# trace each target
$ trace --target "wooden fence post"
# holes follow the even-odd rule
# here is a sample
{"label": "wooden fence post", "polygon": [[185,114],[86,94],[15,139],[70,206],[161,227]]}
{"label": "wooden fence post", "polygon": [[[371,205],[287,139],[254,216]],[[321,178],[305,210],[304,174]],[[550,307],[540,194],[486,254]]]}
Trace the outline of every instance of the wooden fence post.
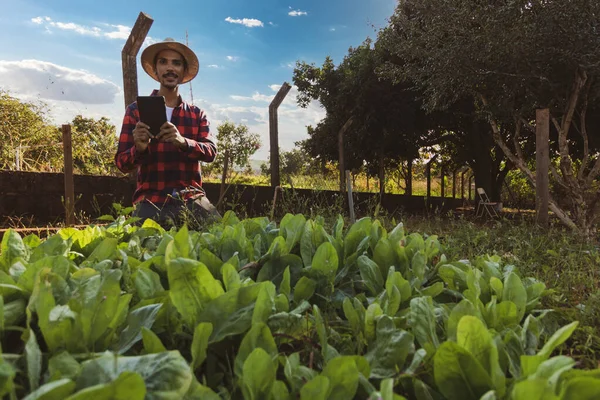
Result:
{"label": "wooden fence post", "polygon": [[455,199],[456,197],[456,180],[457,170],[456,168],[453,172],[453,176],[452,193],[452,198]]}
{"label": "wooden fence post", "polygon": [[348,198],[349,211],[350,217],[350,221],[352,224],[356,221],[355,216],[353,197],[352,188],[352,182],[349,169],[345,171],[346,177],[347,190]]}
{"label": "wooden fence post", "polygon": [[279,150],[278,133],[278,114],[277,112],[278,108],[285,98],[292,87],[285,81],[272,101],[269,106],[269,121],[270,143],[270,153],[271,175],[271,186],[275,187],[280,186]]}
{"label": "wooden fence post", "polygon": [[430,159],[426,165],[426,170],[427,190],[427,198],[431,197],[431,164],[437,159],[438,155],[436,154]]}
{"label": "wooden fence post", "polygon": [[124,97],[125,107],[134,102],[138,95],[137,65],[136,58],[139,51],[154,20],[146,13],[140,12],[135,24],[122,50],[122,61],[123,83]]}
{"label": "wooden fence post", "polygon": [[65,204],[65,220],[66,226],[70,226],[74,225],[74,191],[73,168],[72,149],[71,126],[67,124],[68,125],[62,125],[62,136],[64,160],[64,180],[65,194],[64,198]]}
{"label": "wooden fence post", "polygon": [[461,190],[460,195],[461,193],[461,198],[464,202],[465,197],[464,194],[464,180],[465,174],[467,171],[467,169],[464,169],[461,173]]}
{"label": "wooden fence post", "polygon": [[469,177],[469,201],[473,200],[472,195],[473,190],[472,189],[473,182],[474,176],[472,173]]}
{"label": "wooden fence post", "polygon": [[406,184],[405,195],[410,196],[412,196],[412,180],[413,164],[413,160],[412,158],[408,160],[407,161],[407,169]]}
{"label": "wooden fence post", "polygon": [[350,117],[344,124],[338,132],[338,162],[340,181],[340,193],[344,193],[346,187],[345,182],[345,169],[344,146],[344,142],[343,138],[346,131],[349,128],[353,121],[353,117]]}
{"label": "wooden fence post", "polygon": [[549,198],[549,109],[537,109],[536,112],[536,220],[539,225],[546,228],[549,222],[548,208]]}
{"label": "wooden fence post", "polygon": [[441,198],[443,199],[445,196],[445,168],[444,164],[441,168]]}
{"label": "wooden fence post", "polygon": [[426,192],[426,196],[428,199],[431,195],[431,161],[426,164],[426,181],[427,187]]}

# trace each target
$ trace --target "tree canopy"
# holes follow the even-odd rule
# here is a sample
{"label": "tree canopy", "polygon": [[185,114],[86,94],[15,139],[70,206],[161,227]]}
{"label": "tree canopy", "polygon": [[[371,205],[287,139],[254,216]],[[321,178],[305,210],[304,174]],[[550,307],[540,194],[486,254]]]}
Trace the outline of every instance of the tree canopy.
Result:
{"label": "tree canopy", "polygon": [[414,93],[405,85],[400,84],[394,85],[379,76],[376,71],[384,57],[369,38],[358,47],[349,49],[348,53],[336,68],[331,58],[327,57],[321,67],[299,61],[294,72],[294,83],[299,89],[298,104],[305,107],[311,100],[319,100],[326,110],[326,117],[314,127],[308,127],[309,139],[303,144],[311,155],[324,161],[339,161],[338,140],[338,132],[351,119],[349,126],[344,135],[345,169],[358,170],[366,164],[369,171],[377,171],[387,167],[397,168],[401,161],[418,157],[419,148],[431,132],[428,119]]}
{"label": "tree canopy", "polygon": [[353,117],[352,125],[345,135],[345,162],[351,169],[361,165],[393,164],[416,155],[420,148],[434,145],[443,153],[441,159],[456,166],[467,164],[473,169],[477,186],[482,187],[498,201],[503,179],[511,168],[518,168],[535,188],[536,183],[531,163],[535,149],[535,111],[540,108],[549,108],[552,117],[551,132],[552,183],[555,192],[550,201],[550,209],[567,225],[586,233],[590,231],[600,216],[598,188],[600,137],[590,134],[599,126],[600,68],[600,2],[589,0],[486,0],[399,0],[388,25],[379,32],[375,44],[369,39],[356,48],[351,48],[337,67],[328,56],[321,67],[298,61],[293,80],[299,90],[298,104],[304,106],[311,100],[318,99],[327,111],[325,119],[308,130],[309,138],[304,145],[313,156],[338,161],[336,134],[349,118]]}
{"label": "tree canopy", "polygon": [[588,232],[598,218],[598,195],[596,180],[600,171],[600,161],[597,156],[597,139],[590,140],[587,127],[590,121],[588,114],[599,97],[600,51],[600,5],[597,1],[583,0],[562,1],[558,0],[533,1],[521,0],[487,1],[447,0],[401,0],[389,24],[380,34],[379,41],[399,62],[388,62],[379,70],[382,75],[399,82],[411,81],[422,92],[425,106],[428,110],[446,109],[462,99],[471,98],[480,118],[489,123],[494,141],[508,159],[523,172],[534,187],[536,178],[529,167],[524,147],[534,131],[533,122],[536,108],[549,108],[552,116],[552,157],[556,162],[552,174],[558,188],[570,195],[550,198],[550,208],[567,225]]}
{"label": "tree canopy", "polygon": [[345,169],[356,170],[364,166],[368,175],[378,175],[383,180],[382,170],[394,173],[418,158],[420,149],[439,145],[447,152],[443,158],[448,171],[467,165],[472,168],[479,186],[483,187],[493,196],[498,197],[501,184],[509,168],[501,151],[497,151],[491,138],[483,134],[472,103],[464,100],[455,103],[444,110],[427,110],[423,102],[423,94],[411,81],[396,79],[385,74],[389,64],[400,61],[385,45],[383,41],[374,44],[367,39],[361,46],[349,49],[348,54],[336,68],[328,57],[321,68],[300,61],[294,73],[294,82],[299,88],[298,104],[303,106],[313,99],[321,101],[327,112],[325,118],[314,127],[308,127],[309,138],[302,144],[313,157],[336,163],[339,159],[337,133],[349,118],[353,117],[352,124],[344,136],[345,158]]}

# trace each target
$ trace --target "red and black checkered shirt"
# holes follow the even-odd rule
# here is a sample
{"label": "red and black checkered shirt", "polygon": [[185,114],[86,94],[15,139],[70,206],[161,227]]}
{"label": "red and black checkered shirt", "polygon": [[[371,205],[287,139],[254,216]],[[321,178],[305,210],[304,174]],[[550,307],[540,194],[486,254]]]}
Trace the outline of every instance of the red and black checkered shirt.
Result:
{"label": "red and black checkered shirt", "polygon": [[[180,96],[180,105],[174,109],[170,122],[174,124],[185,139],[188,145],[187,149],[179,149],[175,144],[151,140],[145,153],[138,153],[134,144],[133,131],[140,117],[136,101],[127,107],[120,135],[115,161],[116,165],[122,172],[127,173],[137,169],[137,186],[133,196],[133,204],[137,203],[143,200],[147,200],[159,205],[173,200],[173,195],[184,191],[180,196],[187,199],[204,192],[202,188],[202,179],[200,162],[214,162],[217,150],[209,130],[209,123],[204,112],[197,107],[183,102]],[[151,95],[157,95],[158,91],[154,90]]]}

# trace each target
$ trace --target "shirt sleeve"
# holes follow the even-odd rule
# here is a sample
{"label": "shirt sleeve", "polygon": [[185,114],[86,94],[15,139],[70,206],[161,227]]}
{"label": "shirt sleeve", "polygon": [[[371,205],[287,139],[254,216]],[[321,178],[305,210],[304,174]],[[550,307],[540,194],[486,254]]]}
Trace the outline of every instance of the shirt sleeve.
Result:
{"label": "shirt sleeve", "polygon": [[217,148],[213,138],[210,132],[210,124],[207,119],[206,115],[203,111],[199,111],[197,115],[197,119],[199,126],[197,139],[184,138],[188,144],[187,152],[189,158],[209,163],[215,160],[217,153]]}
{"label": "shirt sleeve", "polygon": [[124,173],[128,173],[137,168],[137,167],[147,156],[147,152],[143,154],[138,153],[134,144],[133,131],[139,119],[139,113],[134,103],[127,108],[125,114],[119,139],[117,151],[115,157],[115,163],[118,169]]}

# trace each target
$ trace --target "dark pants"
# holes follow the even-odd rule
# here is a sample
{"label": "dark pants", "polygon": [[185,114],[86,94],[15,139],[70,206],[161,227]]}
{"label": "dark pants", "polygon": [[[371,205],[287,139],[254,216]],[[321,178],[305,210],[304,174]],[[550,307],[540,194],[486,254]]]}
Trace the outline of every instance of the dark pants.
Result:
{"label": "dark pants", "polygon": [[173,226],[181,227],[185,222],[191,229],[197,229],[217,221],[221,219],[221,215],[205,196],[195,199],[191,199],[186,201],[180,200],[172,201],[162,206],[145,201],[138,203],[133,214],[134,217],[139,217],[138,225],[141,225],[148,218],[157,222],[162,226],[167,229]]}

